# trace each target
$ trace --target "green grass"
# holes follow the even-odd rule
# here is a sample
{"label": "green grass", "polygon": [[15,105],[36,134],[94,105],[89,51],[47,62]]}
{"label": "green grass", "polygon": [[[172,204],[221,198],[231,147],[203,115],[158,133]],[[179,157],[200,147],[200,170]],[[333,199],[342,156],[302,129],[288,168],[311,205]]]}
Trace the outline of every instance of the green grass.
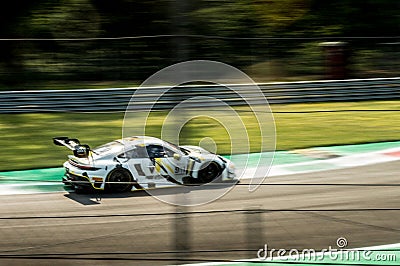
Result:
{"label": "green grass", "polygon": [[[353,112],[279,113],[280,112],[298,112],[322,110],[366,110],[377,109],[400,110],[400,101],[370,101],[364,102],[330,103],[272,105],[276,125],[277,149],[282,150],[319,146],[400,140],[400,112],[396,111],[382,112]],[[82,114],[60,113],[48,114],[38,114],[1,114],[0,119],[0,143],[2,159],[0,163],[0,171],[44,167],[61,166],[69,151],[52,144],[52,136],[67,136],[77,138],[93,147],[121,137],[121,130],[124,113],[106,114],[88,113]],[[217,152],[223,154],[230,153],[232,147],[236,153],[241,150],[236,148],[237,144],[231,145],[228,133],[220,123],[209,118],[200,117],[190,121],[182,130],[181,139],[187,144],[198,144],[204,137],[211,137],[217,144]],[[253,116],[243,108],[237,108],[247,128],[250,138],[251,152],[259,151],[260,134]],[[146,135],[160,136],[160,130],[166,114],[158,112],[151,115],[146,130]],[[132,132],[143,126],[139,123],[135,123],[136,118],[132,116]],[[223,122],[230,121],[231,117],[226,117]]]}

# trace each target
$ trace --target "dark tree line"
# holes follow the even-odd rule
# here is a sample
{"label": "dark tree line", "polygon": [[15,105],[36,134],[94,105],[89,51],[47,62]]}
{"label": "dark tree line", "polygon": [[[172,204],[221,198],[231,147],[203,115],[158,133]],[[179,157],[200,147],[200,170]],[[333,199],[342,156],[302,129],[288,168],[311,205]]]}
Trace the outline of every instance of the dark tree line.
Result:
{"label": "dark tree line", "polygon": [[[318,78],[323,75],[324,54],[318,43],[328,40],[346,41],[351,52],[352,75],[357,77],[398,75],[400,19],[400,2],[396,0],[341,0],[333,1],[311,0],[196,0],[192,1],[176,0],[31,0],[15,0],[1,4],[0,13],[0,56],[0,83],[4,89],[11,87],[21,89],[48,82],[96,82],[121,80],[140,81],[161,68],[175,62],[192,59],[208,59],[222,61],[249,71],[261,79],[268,76],[272,79],[284,79],[290,77],[309,77]],[[105,39],[103,38],[147,36],[142,38],[122,39]]]}

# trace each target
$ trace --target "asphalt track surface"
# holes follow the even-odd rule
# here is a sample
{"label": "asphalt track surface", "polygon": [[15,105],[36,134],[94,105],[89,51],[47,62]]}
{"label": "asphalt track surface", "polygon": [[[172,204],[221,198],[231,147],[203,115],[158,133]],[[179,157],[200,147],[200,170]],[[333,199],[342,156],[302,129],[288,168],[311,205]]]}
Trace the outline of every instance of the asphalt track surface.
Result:
{"label": "asphalt track surface", "polygon": [[[380,245],[400,242],[400,160],[395,162],[338,170],[268,178],[260,188],[252,193],[248,193],[248,187],[242,183],[222,198],[209,204],[195,207],[179,208],[163,203],[141,192],[121,194],[102,194],[100,202],[96,201],[96,195],[84,195],[72,193],[62,193],[0,196],[0,265],[160,265],[207,261],[218,261],[255,258],[258,249],[267,243],[269,248],[282,249],[299,249],[312,248],[317,250],[336,246],[336,239],[343,236],[348,240],[348,248]],[[196,197],[203,193],[208,193],[206,189],[200,192],[192,193],[191,197]],[[163,193],[175,193],[174,189],[163,189]],[[187,249],[177,253],[176,249]]]}

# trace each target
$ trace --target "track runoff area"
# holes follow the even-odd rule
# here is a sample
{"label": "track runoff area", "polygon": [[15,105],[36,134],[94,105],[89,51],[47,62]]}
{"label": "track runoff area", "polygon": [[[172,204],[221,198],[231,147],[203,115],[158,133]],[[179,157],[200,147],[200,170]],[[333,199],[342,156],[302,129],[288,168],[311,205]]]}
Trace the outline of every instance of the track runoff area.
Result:
{"label": "track runoff area", "polygon": [[[368,144],[325,147],[320,147],[282,152],[277,152],[267,182],[273,181],[274,177],[285,176],[304,176],[308,173],[319,172],[329,170],[339,171],[348,168],[367,166],[373,169],[374,165],[396,163],[400,158],[400,141]],[[337,242],[332,245],[319,249],[296,250],[294,249],[280,250],[266,244],[246,259],[228,262],[214,261],[216,262],[194,263],[187,265],[283,265],[287,264],[294,265],[400,265],[400,243],[396,244],[392,239],[398,239],[398,229],[394,230],[397,237],[392,237],[386,245],[352,248],[348,248],[346,238],[338,235]],[[0,195],[37,194],[61,192],[67,192],[60,180],[63,173],[63,168],[52,168],[21,171],[5,172],[0,173]],[[392,217],[374,217],[381,220],[395,219],[396,215]],[[397,166],[386,170],[394,172]],[[376,183],[379,183],[379,176],[377,176]],[[373,217],[380,214],[373,213]],[[375,230],[379,231],[377,224]],[[398,194],[392,196],[398,198]],[[167,261],[161,264],[168,264]],[[234,155],[239,157],[242,155]],[[355,228],[359,227],[355,224]]]}
{"label": "track runoff area", "polygon": [[[230,262],[218,262],[186,264],[187,265],[210,266],[226,266],[230,265],[234,266],[273,265],[271,266],[288,265],[304,266],[317,265],[400,265],[400,243],[364,247],[352,249],[347,249],[347,240],[343,237],[339,237],[335,246],[330,246],[321,250],[309,249],[297,250],[292,248],[291,250],[270,248],[266,245],[257,251],[257,257],[248,259]],[[385,142],[380,143],[326,147],[321,147],[310,149],[306,149],[289,152],[278,153],[277,160],[272,168],[271,176],[285,175],[292,174],[337,169],[400,160],[400,142]],[[293,163],[286,163],[291,159]],[[296,155],[304,155],[300,157]]]}
{"label": "track runoff area", "polygon": [[[276,152],[273,163],[268,175],[270,177],[297,174],[320,171],[346,168],[393,161],[400,159],[400,141],[386,142],[364,144],[322,147]],[[64,173],[64,167],[54,168],[40,169],[17,171],[0,172],[0,195],[32,194],[41,193],[49,193],[70,191],[61,183],[61,178]],[[259,154],[251,154],[247,166],[250,170],[256,167]],[[240,155],[232,155],[231,158],[239,169],[246,166],[240,165],[241,157],[246,158],[248,156]]]}

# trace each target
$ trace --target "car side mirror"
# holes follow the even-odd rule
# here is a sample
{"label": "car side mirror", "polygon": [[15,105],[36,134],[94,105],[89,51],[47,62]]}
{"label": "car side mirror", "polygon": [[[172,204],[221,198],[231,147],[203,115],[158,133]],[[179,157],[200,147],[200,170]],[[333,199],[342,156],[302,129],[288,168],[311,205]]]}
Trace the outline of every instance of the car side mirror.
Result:
{"label": "car side mirror", "polygon": [[175,160],[180,160],[181,159],[181,155],[176,153],[175,152],[173,156]]}

